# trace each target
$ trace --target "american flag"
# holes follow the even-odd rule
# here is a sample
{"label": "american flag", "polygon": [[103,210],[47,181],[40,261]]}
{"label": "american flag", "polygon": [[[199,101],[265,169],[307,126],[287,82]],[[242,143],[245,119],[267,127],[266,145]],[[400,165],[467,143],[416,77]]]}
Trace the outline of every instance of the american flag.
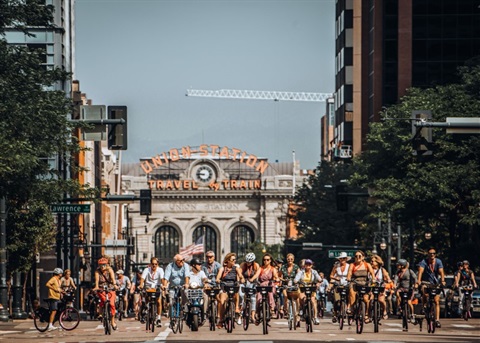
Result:
{"label": "american flag", "polygon": [[204,252],[204,236],[202,235],[197,239],[195,243],[183,248],[180,248],[180,255],[187,260],[189,260],[194,256],[192,255],[203,254]]}

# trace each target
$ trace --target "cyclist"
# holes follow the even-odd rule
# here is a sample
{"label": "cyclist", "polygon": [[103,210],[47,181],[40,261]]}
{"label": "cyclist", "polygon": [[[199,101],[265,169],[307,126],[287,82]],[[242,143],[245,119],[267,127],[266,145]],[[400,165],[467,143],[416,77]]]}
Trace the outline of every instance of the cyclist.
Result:
{"label": "cyclist", "polygon": [[[294,264],[295,257],[292,253],[288,253],[286,257],[287,263],[283,265],[280,269],[279,276],[288,286],[290,280],[293,287],[293,281],[296,275],[300,268],[295,262]],[[290,299],[296,303],[296,308],[299,309],[299,291],[297,287],[296,289],[292,288],[286,287],[283,292],[287,299]],[[295,322],[297,326],[300,326],[300,320],[298,314],[299,313],[295,313]],[[289,309],[285,306],[284,312],[288,313]],[[288,301],[284,303],[288,306]]]}
{"label": "cyclist", "polygon": [[[396,291],[396,297],[397,309],[401,309],[401,299],[400,292],[407,292],[414,287],[417,281],[417,276],[414,271],[409,268],[409,263],[404,259],[399,259],[397,263],[397,271],[394,279],[394,283]],[[414,312],[413,303],[412,305],[413,291],[412,293],[412,297],[408,300],[408,304],[412,315]]]}
{"label": "cyclist", "polygon": [[475,278],[474,272],[470,268],[469,261],[465,259],[462,263],[463,269],[455,276],[454,283],[454,287],[459,289],[459,293],[460,297],[459,302],[459,312],[462,313],[463,309],[463,300],[465,295],[462,291],[462,288],[468,286],[472,286],[474,289],[478,287]]}
{"label": "cyclist", "polygon": [[[189,281],[190,285],[197,284],[201,289],[210,282],[204,271],[202,269],[202,264],[198,258],[193,258],[190,262],[190,266],[191,268],[190,273],[190,277]],[[203,293],[203,315],[201,319],[201,326],[205,321],[205,314],[207,313],[208,297],[206,293]]]}
{"label": "cyclist", "polygon": [[[374,273],[374,278],[370,281],[377,284],[387,284],[391,283],[391,280],[388,271],[383,267],[384,263],[382,258],[378,255],[374,254],[371,259],[371,263]],[[383,318],[384,320],[388,319],[387,306],[385,296],[385,291],[379,294],[378,300],[380,304],[383,309]],[[369,313],[369,305],[370,301],[366,305],[366,313]],[[365,323],[371,322],[371,318],[365,317]],[[373,299],[373,294],[370,294],[370,300]]]}
{"label": "cyclist", "polygon": [[66,269],[64,272],[63,276],[60,281],[62,290],[67,291],[71,290],[72,291],[76,290],[77,288],[73,279],[71,276],[71,271],[70,269]]}
{"label": "cyclist", "polygon": [[[445,284],[445,275],[442,261],[438,258],[436,258],[436,252],[434,248],[430,248],[428,251],[428,256],[419,263],[418,268],[418,280],[416,285],[418,288],[418,283],[424,281],[436,285],[440,283],[444,286]],[[436,306],[436,320],[435,324],[437,328],[441,328],[441,324],[439,320],[440,314],[440,294],[437,294],[434,299]],[[422,288],[423,300],[425,305],[427,300],[425,293]]]}
{"label": "cyclist", "polygon": [[[283,266],[284,262],[282,258],[277,258],[275,261],[275,266],[277,270],[277,274],[279,275],[279,280],[277,284],[277,286],[281,286],[280,273],[281,267]],[[283,291],[278,295],[280,302],[279,314],[283,317],[284,311],[284,292]]]}
{"label": "cyclist", "polygon": [[119,291],[123,290],[125,291],[123,297],[123,299],[119,299],[119,301],[123,301],[124,317],[126,318],[128,317],[127,312],[128,314],[128,299],[129,291],[131,287],[131,282],[129,278],[129,277],[124,275],[124,271],[120,269],[116,273],[117,277],[116,284]]}
{"label": "cyclist", "polygon": [[217,275],[220,268],[221,268],[221,264],[217,261],[215,259],[215,254],[214,252],[210,250],[211,251],[207,251],[205,255],[206,259],[202,266],[202,269],[206,275],[210,280],[214,281]]}
{"label": "cyclist", "polygon": [[[330,285],[328,290],[331,290],[335,284],[346,287],[348,285],[347,278],[349,268],[350,264],[346,262],[350,260],[350,258],[346,252],[341,252],[339,256],[337,257],[338,261],[336,261],[334,265],[330,274]],[[334,291],[334,313],[332,317],[332,322],[335,323],[337,322],[337,318],[339,307],[340,298],[340,294]]]}
{"label": "cyclist", "polygon": [[[254,282],[258,277],[260,273],[260,266],[255,260],[256,256],[252,251],[245,256],[245,261],[240,264],[241,273],[245,281],[245,287],[254,287]],[[256,306],[255,295],[252,295],[250,300],[251,302],[251,319],[255,318]],[[242,287],[239,292],[240,299],[240,303],[243,304],[244,292]],[[240,316],[238,320],[241,320]]]}
{"label": "cyclist", "polygon": [[135,269],[135,274],[132,279],[130,291],[130,294],[133,294],[133,308],[135,315],[135,320],[140,320],[139,313],[141,307],[142,301],[139,290],[140,281],[141,281],[142,270],[140,269]]}
{"label": "cyclist", "polygon": [[48,300],[47,300],[49,308],[50,314],[48,328],[47,330],[50,331],[58,329],[59,328],[52,325],[55,319],[56,312],[58,308],[58,302],[60,301],[62,293],[64,293],[61,288],[60,280],[64,271],[60,268],[55,268],[53,271],[53,275],[50,279],[46,284],[46,286],[48,289]]}
{"label": "cyclist", "polygon": [[[140,281],[139,289],[143,289],[144,287],[148,289],[155,289],[162,286],[162,280],[165,274],[163,268],[159,267],[159,260],[155,257],[151,257],[149,266],[143,270],[142,275]],[[157,299],[157,306],[156,325],[159,327],[162,327],[161,320],[162,303],[161,300],[162,296],[161,295]],[[145,320],[142,317],[141,320]]]}
{"label": "cyclist", "polygon": [[[175,296],[175,286],[181,286],[187,289],[190,281],[190,273],[191,275],[190,267],[185,261],[184,257],[180,254],[176,254],[173,258],[173,262],[170,262],[167,266],[165,270],[164,276],[162,279],[162,286],[164,290],[168,288],[169,292],[170,305],[172,304]],[[182,302],[182,306],[186,305],[187,299],[186,295],[184,291],[181,292]]]}
{"label": "cyclist", "polygon": [[[370,263],[365,261],[365,253],[360,250],[356,251],[354,256],[356,260],[351,264],[350,264],[347,276],[347,281],[352,282],[358,285],[362,286],[366,286],[369,274],[371,277],[371,279],[375,279],[374,271]],[[350,287],[350,291],[346,313],[348,314],[352,314],[351,307],[355,301],[356,297],[354,287]],[[368,305],[368,294],[365,294],[363,301]],[[365,321],[369,320],[368,319],[367,315],[365,315]]]}
{"label": "cyclist", "polygon": [[[98,260],[98,267],[95,272],[95,286],[93,289],[94,291],[98,290],[103,289],[104,286],[110,286],[108,292],[110,300],[111,316],[111,324],[113,330],[117,330],[117,327],[115,323],[115,315],[116,311],[115,308],[116,292],[115,277],[113,269],[109,265],[109,260],[105,257],[103,257]],[[98,318],[102,320],[102,310],[106,300],[106,294],[102,292],[98,294],[101,301],[100,302],[98,310],[99,312]]]}
{"label": "cyclist", "polygon": [[[321,280],[318,288],[316,293],[316,297],[317,303],[323,297],[325,300],[324,306],[326,306],[327,292],[327,290],[329,286],[329,282],[325,277],[324,273],[323,272],[319,272],[320,280]],[[318,312],[318,307],[317,310]]]}
{"label": "cyclist", "polygon": [[[218,284],[222,283],[228,286],[233,286],[239,281],[243,283],[245,281],[241,273],[241,269],[235,266],[236,257],[236,253],[228,253],[224,259],[223,266],[220,268],[216,278],[216,283]],[[217,295],[218,304],[218,308],[219,320],[217,324],[218,329],[223,327],[226,300],[228,299],[228,295],[222,291]],[[240,313],[239,306],[239,299],[238,292],[235,296],[235,311],[238,315]]]}
{"label": "cyclist", "polygon": [[[297,283],[301,282],[305,284],[316,284],[317,286],[323,281],[317,271],[313,269],[313,261],[309,259],[305,259],[304,264],[304,269],[299,271],[295,277],[294,282]],[[314,315],[313,313],[314,320],[314,324],[318,326],[319,322],[317,315],[317,303],[315,300],[316,296],[316,292],[312,292],[311,296],[311,300],[313,305]],[[300,299],[300,309],[302,308],[306,300],[306,296],[300,291],[299,301]],[[302,314],[302,310],[300,310],[300,317]]]}

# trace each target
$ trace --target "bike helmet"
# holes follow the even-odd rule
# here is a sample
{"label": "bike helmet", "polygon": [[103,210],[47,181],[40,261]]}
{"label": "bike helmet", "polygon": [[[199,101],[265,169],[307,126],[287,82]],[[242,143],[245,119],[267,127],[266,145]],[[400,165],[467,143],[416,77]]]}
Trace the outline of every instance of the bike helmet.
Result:
{"label": "bike helmet", "polygon": [[103,257],[99,259],[98,262],[99,265],[106,264],[108,264],[108,259],[104,257]]}
{"label": "bike helmet", "polygon": [[123,276],[124,272],[124,271],[120,269],[120,270],[117,271],[116,274],[122,274]]}
{"label": "bike helmet", "polygon": [[198,258],[192,258],[191,262],[190,260],[190,265],[200,265],[202,264]]}
{"label": "bike helmet", "polygon": [[463,265],[469,265],[469,261],[468,260],[464,260],[463,263]]}
{"label": "bike helmet", "polygon": [[256,257],[254,253],[252,252],[253,253],[248,253],[245,258],[246,262],[250,263],[255,261]]}
{"label": "bike helmet", "polygon": [[63,270],[60,268],[56,268],[53,270],[53,274],[56,275],[63,274]]}
{"label": "bike helmet", "polygon": [[407,265],[407,261],[404,259],[399,259],[397,263],[399,265],[403,267],[406,267]]}

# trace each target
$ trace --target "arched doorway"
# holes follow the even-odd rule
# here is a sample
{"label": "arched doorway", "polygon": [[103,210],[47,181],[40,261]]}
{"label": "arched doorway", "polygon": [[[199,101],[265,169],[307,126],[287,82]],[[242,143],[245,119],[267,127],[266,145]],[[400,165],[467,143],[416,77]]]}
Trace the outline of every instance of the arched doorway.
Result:
{"label": "arched doorway", "polygon": [[217,248],[217,234],[215,230],[211,226],[205,225],[200,225],[193,231],[192,238],[192,242],[197,242],[198,239],[205,234],[204,241],[203,239],[204,245],[204,253],[194,255],[194,256],[202,260],[205,252],[211,250],[215,252],[216,256],[219,256]]}
{"label": "arched doorway", "polygon": [[174,256],[179,253],[180,241],[180,236],[178,230],[172,226],[165,225],[158,228],[156,232],[154,238],[154,243],[155,255],[159,260],[160,264],[166,264],[172,261]]}
{"label": "arched doorway", "polygon": [[254,241],[254,231],[250,227],[243,225],[238,225],[232,230],[231,237],[231,252],[236,253],[237,257],[237,261],[242,260],[248,252],[247,250]]}

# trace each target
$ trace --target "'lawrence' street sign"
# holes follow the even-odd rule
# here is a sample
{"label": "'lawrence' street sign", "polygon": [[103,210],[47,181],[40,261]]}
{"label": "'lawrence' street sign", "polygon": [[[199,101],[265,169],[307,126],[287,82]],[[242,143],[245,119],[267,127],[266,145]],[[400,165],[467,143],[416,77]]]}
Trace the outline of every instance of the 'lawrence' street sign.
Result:
{"label": "'lawrence' street sign", "polygon": [[51,211],[55,213],[90,213],[90,204],[55,204],[51,205]]}

